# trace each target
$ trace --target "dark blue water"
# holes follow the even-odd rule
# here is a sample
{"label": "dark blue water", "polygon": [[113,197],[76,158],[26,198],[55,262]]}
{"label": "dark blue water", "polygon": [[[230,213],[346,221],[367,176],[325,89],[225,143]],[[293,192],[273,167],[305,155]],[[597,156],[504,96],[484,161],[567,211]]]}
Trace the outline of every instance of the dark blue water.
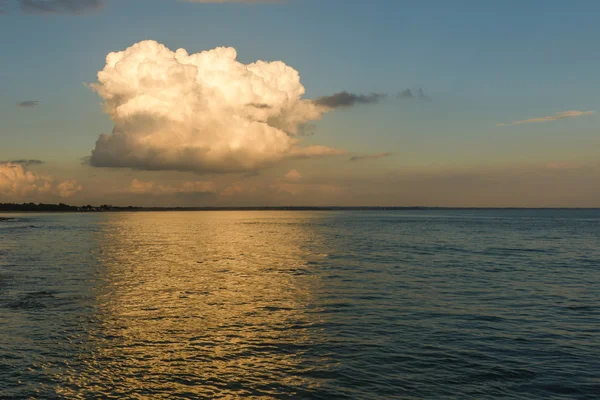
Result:
{"label": "dark blue water", "polygon": [[22,214],[0,224],[0,398],[126,398],[463,399],[467,398],[570,399],[600,399],[600,210],[510,210],[446,211],[346,212],[230,212],[59,214]]}

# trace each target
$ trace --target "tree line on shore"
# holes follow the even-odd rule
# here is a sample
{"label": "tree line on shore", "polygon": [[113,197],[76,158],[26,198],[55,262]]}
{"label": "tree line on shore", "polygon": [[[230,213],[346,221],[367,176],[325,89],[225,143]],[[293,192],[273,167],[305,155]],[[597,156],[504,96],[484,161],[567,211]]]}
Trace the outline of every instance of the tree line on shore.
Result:
{"label": "tree line on shore", "polygon": [[363,207],[323,206],[268,206],[230,207],[151,207],[103,205],[97,206],[88,205],[82,206],[75,206],[62,203],[57,204],[33,203],[0,203],[0,212],[97,212],[120,211],[217,211],[240,210],[244,211],[261,210],[293,210],[297,211],[308,210],[378,210],[409,209],[416,210],[429,208],[423,207],[379,207],[367,206]]}
{"label": "tree line on shore", "polygon": [[142,209],[139,207],[116,207],[109,205],[94,206],[90,205],[80,206],[74,206],[61,203],[57,204],[31,203],[24,203],[20,204],[16,203],[0,203],[0,211],[16,211],[29,212],[34,211],[41,212],[48,211],[71,212],[95,212]]}

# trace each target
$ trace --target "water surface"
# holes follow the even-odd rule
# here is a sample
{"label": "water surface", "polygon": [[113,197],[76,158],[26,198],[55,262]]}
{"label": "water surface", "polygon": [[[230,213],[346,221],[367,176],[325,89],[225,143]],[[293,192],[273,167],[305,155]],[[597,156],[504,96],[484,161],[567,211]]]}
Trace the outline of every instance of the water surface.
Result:
{"label": "water surface", "polygon": [[357,399],[468,398],[593,399],[600,393],[600,211],[591,210],[443,210],[439,211],[290,212],[278,211],[62,214],[15,214],[0,223],[0,398],[256,398]]}

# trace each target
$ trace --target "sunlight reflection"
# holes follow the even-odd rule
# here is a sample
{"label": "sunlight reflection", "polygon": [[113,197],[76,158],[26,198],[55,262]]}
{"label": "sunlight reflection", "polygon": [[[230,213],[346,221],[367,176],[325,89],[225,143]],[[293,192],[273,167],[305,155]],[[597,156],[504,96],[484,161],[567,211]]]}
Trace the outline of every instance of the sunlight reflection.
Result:
{"label": "sunlight reflection", "polygon": [[[97,289],[97,324],[92,330],[93,351],[85,357],[86,370],[71,378],[79,388],[85,387],[89,392],[125,395],[133,393],[152,395],[183,393],[207,396],[250,395],[255,397],[276,395],[273,388],[287,387],[291,396],[297,388],[308,388],[318,383],[302,376],[313,367],[302,358],[311,347],[310,327],[317,322],[310,312],[312,289],[320,284],[307,267],[312,256],[309,249],[317,245],[319,238],[306,222],[310,214],[290,214],[288,219],[255,212],[220,212],[216,213],[145,213],[122,214],[109,218],[98,235],[99,283]],[[66,384],[59,394],[85,397],[85,393],[72,393]]]}

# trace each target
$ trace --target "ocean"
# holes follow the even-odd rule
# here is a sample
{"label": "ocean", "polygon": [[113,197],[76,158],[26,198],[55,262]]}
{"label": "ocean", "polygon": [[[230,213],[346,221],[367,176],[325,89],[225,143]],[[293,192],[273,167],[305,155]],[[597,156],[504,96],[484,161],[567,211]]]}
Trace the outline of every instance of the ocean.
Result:
{"label": "ocean", "polygon": [[600,399],[600,210],[424,210],[420,211],[250,211],[35,214],[3,214],[11,220],[0,221],[0,398],[77,399],[169,398],[338,399]]}

